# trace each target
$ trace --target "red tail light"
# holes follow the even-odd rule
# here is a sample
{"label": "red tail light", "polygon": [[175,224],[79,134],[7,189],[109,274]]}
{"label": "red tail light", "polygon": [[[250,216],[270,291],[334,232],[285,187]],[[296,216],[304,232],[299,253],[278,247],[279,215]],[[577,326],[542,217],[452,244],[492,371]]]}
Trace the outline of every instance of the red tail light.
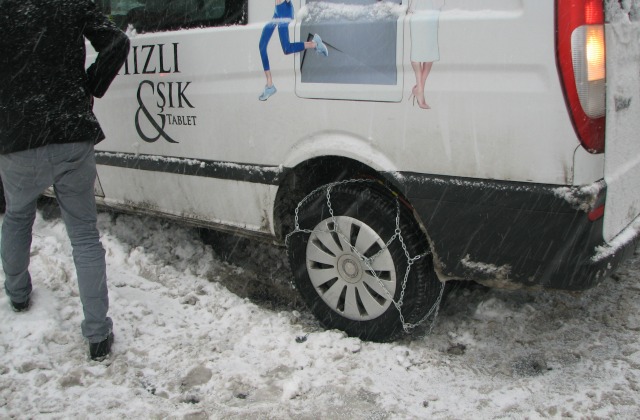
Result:
{"label": "red tail light", "polygon": [[605,61],[604,23],[603,0],[556,0],[556,50],[558,64],[567,102],[577,134],[584,148],[593,153],[604,153],[605,117],[605,82],[606,78]]}
{"label": "red tail light", "polygon": [[605,206],[606,205],[602,204],[589,212],[588,215],[588,219],[593,222],[603,217],[604,216]]}

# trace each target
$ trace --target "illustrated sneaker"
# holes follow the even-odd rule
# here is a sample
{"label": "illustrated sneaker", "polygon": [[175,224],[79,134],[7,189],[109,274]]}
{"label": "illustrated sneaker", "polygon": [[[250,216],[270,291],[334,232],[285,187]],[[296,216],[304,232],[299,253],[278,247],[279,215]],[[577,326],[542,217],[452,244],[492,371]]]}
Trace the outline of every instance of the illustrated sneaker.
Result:
{"label": "illustrated sneaker", "polygon": [[28,310],[30,306],[30,299],[29,296],[25,302],[20,302],[10,301],[11,305],[12,308],[14,312],[24,312]]}
{"label": "illustrated sneaker", "polygon": [[277,92],[275,85],[271,85],[273,86],[265,86],[263,93],[259,96],[259,100],[262,101],[266,101],[266,100]]}
{"label": "illustrated sneaker", "polygon": [[317,34],[315,34],[312,41],[316,43],[316,47],[315,49],[317,53],[322,55],[326,57],[328,56],[328,50],[324,43],[322,41],[321,37]]}
{"label": "illustrated sneaker", "polygon": [[112,345],[114,340],[114,335],[111,331],[106,339],[100,342],[96,343],[89,343],[90,356],[92,360],[97,361],[102,361],[110,354]]}

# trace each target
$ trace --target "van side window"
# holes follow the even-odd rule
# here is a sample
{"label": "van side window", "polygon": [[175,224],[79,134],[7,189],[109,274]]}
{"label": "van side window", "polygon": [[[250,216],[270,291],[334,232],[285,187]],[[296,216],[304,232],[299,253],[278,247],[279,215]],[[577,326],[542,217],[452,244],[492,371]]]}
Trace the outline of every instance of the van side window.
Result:
{"label": "van side window", "polygon": [[200,27],[209,27],[235,25],[246,25],[248,16],[247,9],[248,0],[95,0],[100,9],[112,19],[121,29],[125,30],[130,26],[139,33],[182,29]]}

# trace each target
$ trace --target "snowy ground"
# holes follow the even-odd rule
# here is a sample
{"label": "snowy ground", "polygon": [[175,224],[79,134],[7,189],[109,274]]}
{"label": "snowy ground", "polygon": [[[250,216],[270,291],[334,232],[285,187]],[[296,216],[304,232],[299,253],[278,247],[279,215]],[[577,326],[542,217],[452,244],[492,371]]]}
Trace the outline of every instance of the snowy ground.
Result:
{"label": "snowy ground", "polygon": [[[90,361],[80,331],[81,311],[69,245],[62,222],[38,214],[32,251],[33,305],[28,313],[13,313],[5,296],[0,297],[0,418],[335,418],[372,419],[397,418],[545,418],[576,417],[634,419],[640,416],[640,254],[636,256],[602,286],[582,294],[495,291],[478,287],[456,288],[443,307],[431,336],[422,331],[414,337],[387,344],[370,343],[346,337],[340,332],[322,330],[286,286],[288,277],[281,251],[257,244],[204,245],[197,231],[156,219],[103,213],[98,217],[107,259],[116,341],[113,356],[101,363]],[[230,252],[236,265],[223,262],[220,256]]]}

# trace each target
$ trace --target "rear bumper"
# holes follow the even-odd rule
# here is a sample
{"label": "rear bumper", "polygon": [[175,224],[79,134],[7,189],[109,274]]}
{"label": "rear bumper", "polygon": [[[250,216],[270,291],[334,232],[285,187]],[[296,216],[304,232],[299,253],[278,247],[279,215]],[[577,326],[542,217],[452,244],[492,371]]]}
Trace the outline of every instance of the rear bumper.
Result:
{"label": "rear bumper", "polygon": [[602,236],[602,218],[592,222],[588,216],[588,212],[604,201],[606,190],[603,182],[581,188],[565,188],[548,185],[431,176],[412,173],[404,173],[399,176],[389,176],[389,180],[399,187],[415,209],[428,234],[434,254],[436,267],[441,278],[469,279],[495,287],[509,288],[526,286],[568,290],[583,290],[594,286],[615,271],[619,264],[632,254],[638,242],[638,235],[632,235],[629,240],[602,253],[602,247],[607,247]]}

